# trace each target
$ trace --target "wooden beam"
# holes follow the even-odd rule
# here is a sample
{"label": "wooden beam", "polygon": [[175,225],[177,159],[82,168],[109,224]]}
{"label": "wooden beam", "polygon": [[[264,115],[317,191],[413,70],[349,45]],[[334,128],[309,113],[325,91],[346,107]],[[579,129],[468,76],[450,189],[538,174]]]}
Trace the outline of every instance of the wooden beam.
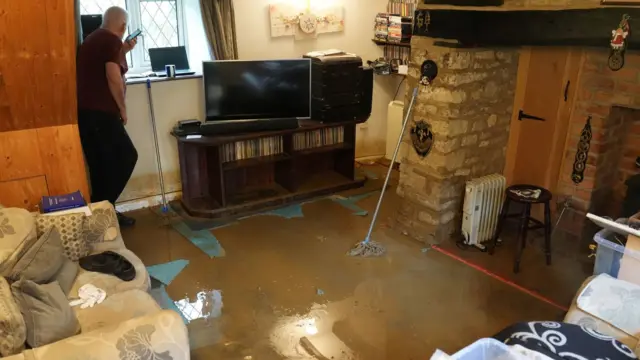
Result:
{"label": "wooden beam", "polygon": [[467,46],[489,46],[502,47],[525,46],[572,46],[609,47],[613,31],[617,28],[624,14],[630,15],[631,33],[627,39],[628,49],[640,49],[640,31],[638,36],[634,36],[634,25],[640,27],[640,8],[618,8],[519,11],[437,10],[417,10],[415,14],[413,35],[444,39],[456,40]]}

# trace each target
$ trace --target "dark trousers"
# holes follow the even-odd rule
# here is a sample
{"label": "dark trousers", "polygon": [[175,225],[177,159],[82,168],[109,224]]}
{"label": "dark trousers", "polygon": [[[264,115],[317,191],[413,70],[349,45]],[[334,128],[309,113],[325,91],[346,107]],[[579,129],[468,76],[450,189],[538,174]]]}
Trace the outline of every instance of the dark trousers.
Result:
{"label": "dark trousers", "polygon": [[92,203],[106,200],[114,204],[124,189],[131,176],[138,158],[138,154],[124,127],[123,123],[118,115],[98,111],[80,110],[78,124],[82,146],[89,169],[92,192],[91,197]]}

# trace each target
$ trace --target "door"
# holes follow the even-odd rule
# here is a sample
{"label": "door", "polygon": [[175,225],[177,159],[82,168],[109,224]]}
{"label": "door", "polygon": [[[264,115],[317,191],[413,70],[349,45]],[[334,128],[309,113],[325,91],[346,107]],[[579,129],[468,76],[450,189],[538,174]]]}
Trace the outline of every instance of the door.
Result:
{"label": "door", "polygon": [[547,48],[540,47],[523,49],[520,58],[517,86],[507,154],[507,164],[505,170],[508,184],[529,184],[541,186],[555,193],[563,157],[564,147],[582,54],[580,49],[562,48]]}

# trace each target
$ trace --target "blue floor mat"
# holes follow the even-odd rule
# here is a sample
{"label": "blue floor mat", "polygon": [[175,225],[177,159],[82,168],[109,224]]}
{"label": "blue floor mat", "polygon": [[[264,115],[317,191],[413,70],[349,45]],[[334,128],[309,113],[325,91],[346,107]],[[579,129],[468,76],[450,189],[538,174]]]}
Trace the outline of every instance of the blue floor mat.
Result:
{"label": "blue floor mat", "polygon": [[171,283],[185,267],[189,264],[189,260],[177,260],[166,263],[149,266],[147,266],[147,270],[150,276],[156,279],[165,285],[170,285]]}
{"label": "blue floor mat", "polygon": [[208,230],[198,230],[198,231],[190,229],[184,222],[179,222],[172,225],[174,229],[178,232],[193,244],[208,255],[210,258],[217,257],[225,257],[225,251],[215,236]]}

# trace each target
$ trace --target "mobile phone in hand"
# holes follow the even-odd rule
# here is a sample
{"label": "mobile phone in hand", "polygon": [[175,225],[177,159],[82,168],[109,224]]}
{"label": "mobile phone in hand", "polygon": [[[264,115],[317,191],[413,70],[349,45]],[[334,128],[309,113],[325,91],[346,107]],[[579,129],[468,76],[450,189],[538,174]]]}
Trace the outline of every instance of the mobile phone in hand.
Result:
{"label": "mobile phone in hand", "polygon": [[132,33],[128,36],[126,37],[125,42],[128,42],[136,38],[142,34],[142,30],[140,29],[138,29]]}

